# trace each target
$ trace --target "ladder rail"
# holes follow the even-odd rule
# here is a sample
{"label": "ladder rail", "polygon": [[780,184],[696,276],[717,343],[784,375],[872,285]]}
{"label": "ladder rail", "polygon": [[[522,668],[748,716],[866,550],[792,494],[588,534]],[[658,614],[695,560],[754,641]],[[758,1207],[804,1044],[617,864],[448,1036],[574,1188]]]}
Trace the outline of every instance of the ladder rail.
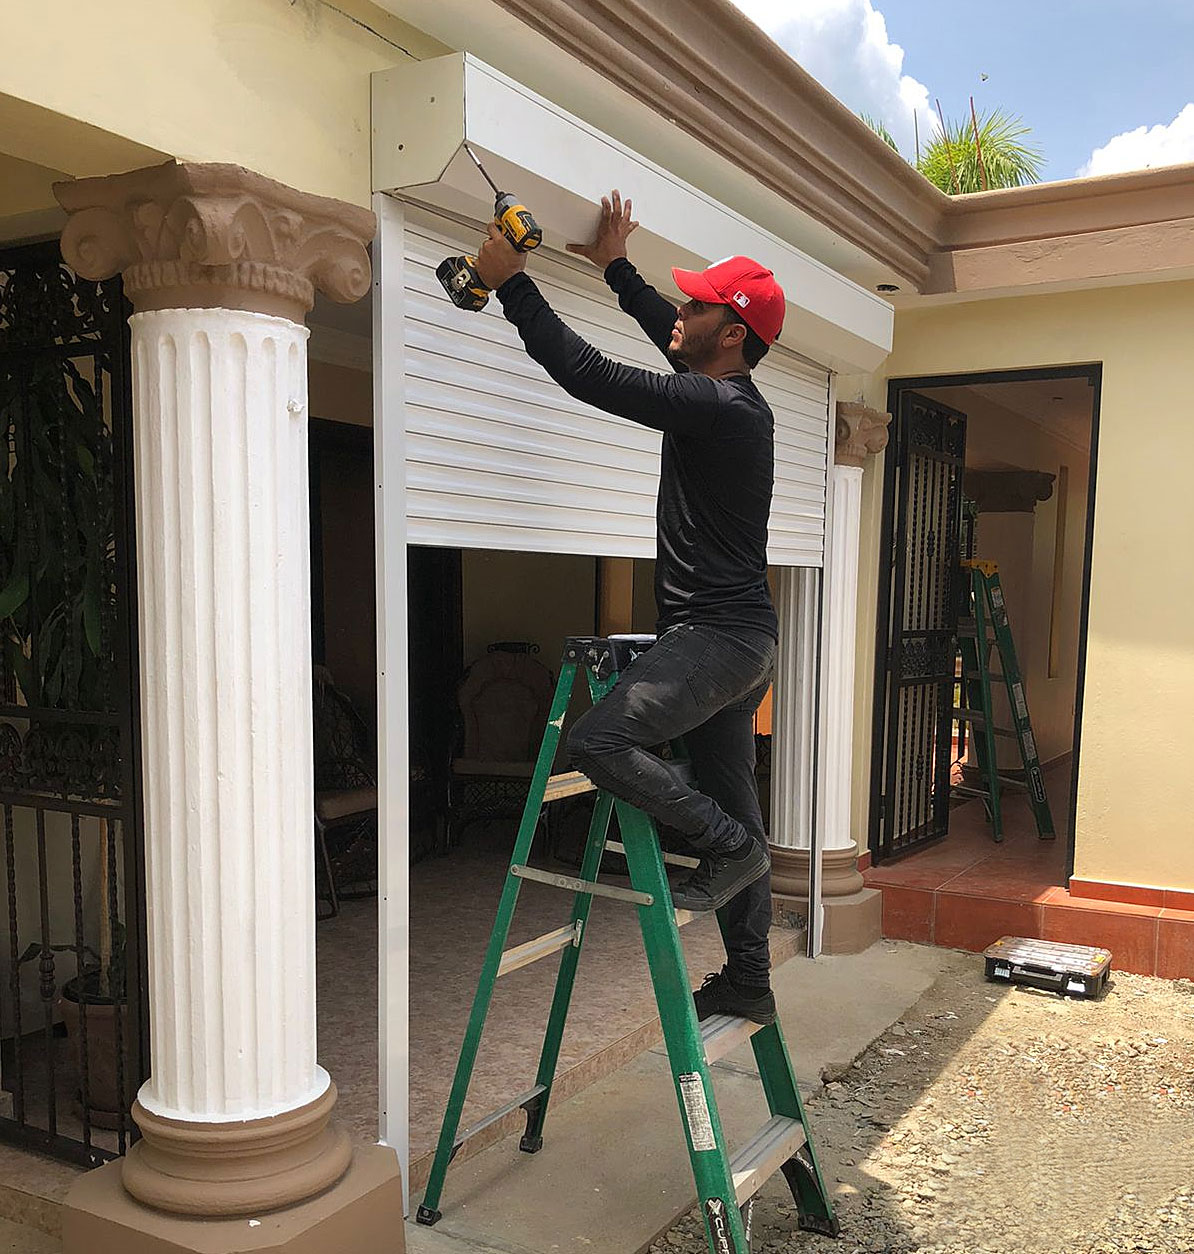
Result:
{"label": "ladder rail", "polygon": [[[555,1077],[563,1035],[581,953],[581,948],[593,899],[592,893],[577,893],[573,906],[572,926],[578,930],[577,945],[565,953],[558,972],[535,1083],[542,1091],[528,1111],[527,1125],[519,1146],[524,1152],[535,1153],[542,1145],[542,1135]],[[597,876],[607,839],[613,797],[601,791],[594,806],[580,872],[581,881],[593,881]]]}
{"label": "ladder rail", "polygon": [[987,607],[983,571],[977,567],[970,567],[970,604],[975,625],[975,636],[963,635],[960,640],[963,656],[963,672],[971,671],[974,677],[965,679],[968,707],[980,716],[973,720],[973,741],[980,771],[987,785],[984,802],[991,824],[993,837],[998,843],[1003,840],[1002,800],[997,771],[996,736],[993,717],[991,675],[987,646]]}
{"label": "ladder rail", "polygon": [[984,579],[991,607],[992,624],[1001,661],[1003,677],[1022,764],[1028,784],[1028,795],[1041,840],[1055,838],[1055,832],[1029,714],[1024,684],[998,573],[994,571]]}
{"label": "ladder rail", "polygon": [[[1002,791],[1005,786],[1021,786],[1000,772],[994,744],[995,736],[1004,736],[1015,741],[1025,776],[1024,785],[1040,839],[1055,839],[1055,830],[1031,723],[1026,693],[996,564],[971,560],[963,564],[969,568],[971,616],[959,619],[959,644],[963,660],[963,680],[969,711],[953,710],[953,717],[964,726],[968,722],[974,730],[973,740],[985,789],[957,788],[962,795],[979,795],[985,802],[995,841],[1003,840]],[[1013,726],[1009,729],[994,727],[992,683],[996,681],[1006,693]],[[1000,663],[999,672],[992,670],[990,652],[994,648]]]}
{"label": "ladder rail", "polygon": [[802,1227],[836,1236],[836,1221],[812,1138],[807,1135],[808,1125],[803,1102],[790,1062],[782,1027],[777,1019],[775,1023],[754,1034],[751,1041],[769,1110],[773,1117],[784,1117],[798,1121],[807,1134],[797,1153],[780,1165],[801,1213]]}
{"label": "ladder rail", "polygon": [[[436,1214],[448,1167],[457,1149],[455,1142],[484,1027],[488,1014],[522,881],[515,874],[507,874],[473,1002],[420,1214]],[[577,664],[565,662],[561,669],[519,827],[511,864],[525,864],[538,828],[546,789],[576,677]]]}
{"label": "ladder rail", "polygon": [[[615,806],[632,882],[656,896],[656,905],[639,908],[640,925],[673,1076],[674,1086],[710,1249],[718,1249],[712,1224],[717,1222],[726,1228],[734,1245],[725,1247],[748,1251],[743,1218],[738,1202],[700,1027],[698,1022],[658,840],[652,839],[651,822],[643,813],[618,800]],[[721,1209],[709,1212],[719,1201]]]}

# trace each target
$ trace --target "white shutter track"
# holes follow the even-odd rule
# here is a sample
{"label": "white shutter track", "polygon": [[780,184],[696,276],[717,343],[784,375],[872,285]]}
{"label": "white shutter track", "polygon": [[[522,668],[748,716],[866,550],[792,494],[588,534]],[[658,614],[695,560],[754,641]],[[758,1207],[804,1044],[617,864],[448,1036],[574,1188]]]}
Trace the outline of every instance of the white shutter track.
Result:
{"label": "white shutter track", "polygon": [[[410,543],[440,546],[620,556],[654,557],[660,434],[578,403],[561,390],[525,352],[514,328],[503,318],[495,298],[481,315],[456,309],[443,292],[433,271],[445,256],[477,247],[476,231],[408,206],[406,223],[405,336],[407,510]],[[828,444],[828,375],[777,346],[754,375],[774,411],[776,478],[769,546],[770,563],[788,566],[820,566],[823,552],[826,455]],[[655,349],[622,311],[599,275],[578,270],[570,261],[540,250],[532,261],[534,276],[550,303],[580,335],[616,359],[655,370],[667,368]]]}

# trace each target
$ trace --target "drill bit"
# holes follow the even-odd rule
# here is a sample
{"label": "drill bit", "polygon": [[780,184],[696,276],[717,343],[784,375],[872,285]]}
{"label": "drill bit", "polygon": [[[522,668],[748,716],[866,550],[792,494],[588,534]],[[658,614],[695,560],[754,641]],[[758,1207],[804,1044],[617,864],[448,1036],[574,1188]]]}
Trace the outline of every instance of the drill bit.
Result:
{"label": "drill bit", "polygon": [[504,194],[497,186],[489,176],[481,162],[466,141],[463,146],[466,151],[494,192],[496,197],[501,198]]}

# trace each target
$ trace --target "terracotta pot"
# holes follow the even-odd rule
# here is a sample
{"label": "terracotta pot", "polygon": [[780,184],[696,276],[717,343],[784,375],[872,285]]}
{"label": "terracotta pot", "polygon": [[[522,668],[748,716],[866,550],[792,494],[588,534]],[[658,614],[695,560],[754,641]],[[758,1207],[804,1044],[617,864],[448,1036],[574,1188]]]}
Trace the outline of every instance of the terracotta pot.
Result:
{"label": "terracotta pot", "polygon": [[[126,1126],[130,1126],[131,1095],[122,1102],[118,1080],[117,1015],[119,1020],[122,1045],[127,1049],[129,1027],[126,1004],[88,999],[81,1001],[76,981],[68,981],[58,1002],[70,1041],[79,1086],[76,1101],[81,1112],[84,1102],[84,1034],[86,1043],[86,1104],[90,1121],[99,1127],[116,1129],[120,1126],[122,1108]],[[124,1079],[127,1086],[129,1079],[126,1071]]]}

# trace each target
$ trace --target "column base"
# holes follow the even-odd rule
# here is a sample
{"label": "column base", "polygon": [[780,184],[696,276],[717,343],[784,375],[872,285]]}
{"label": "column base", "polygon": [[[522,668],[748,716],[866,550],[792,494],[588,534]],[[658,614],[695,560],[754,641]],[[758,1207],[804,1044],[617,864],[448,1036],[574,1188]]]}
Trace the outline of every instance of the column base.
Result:
{"label": "column base", "polygon": [[[861,874],[857,869],[858,848],[852,843],[848,848],[824,851],[822,859],[823,876],[822,895],[824,914],[822,933],[822,952],[828,954],[845,954],[862,952],[880,939],[882,930],[882,896],[879,890],[866,888]],[[772,858],[772,890],[777,916],[789,912],[809,917],[808,878],[810,856],[808,849],[791,849],[772,845],[770,850]]]}
{"label": "column base", "polygon": [[[858,847],[852,842],[848,847],[824,850],[822,856],[822,898],[827,901],[831,898],[851,896],[864,889],[864,880],[857,868]],[[771,881],[773,892],[780,897],[807,898],[810,861],[810,851],[805,848],[790,848],[773,845],[769,846],[772,860]]]}
{"label": "column base", "polygon": [[[882,938],[882,895],[879,890],[867,888],[849,896],[823,899],[824,915],[822,934],[822,954],[850,954],[862,952]],[[801,914],[807,919],[809,912],[808,899],[773,893],[773,900],[777,913],[788,912]]]}
{"label": "column base", "polygon": [[375,1254],[379,1250],[404,1254],[403,1193],[397,1154],[386,1146],[363,1146],[355,1148],[348,1171],[331,1188],[297,1205],[252,1217],[228,1218],[199,1218],[165,1213],[139,1203],[122,1185],[122,1163],[116,1161],[79,1178],[63,1205],[63,1254],[283,1254]]}
{"label": "column base", "polygon": [[135,1101],[131,1113],[143,1135],[122,1162],[123,1185],[131,1195],[151,1207],[180,1214],[219,1217],[253,1215],[294,1205],[327,1189],[345,1174],[353,1152],[346,1133],[328,1123],[338,1095],[335,1084],[329,1082],[327,1090],[313,1102],[273,1117],[237,1122],[192,1122],[156,1115]]}

